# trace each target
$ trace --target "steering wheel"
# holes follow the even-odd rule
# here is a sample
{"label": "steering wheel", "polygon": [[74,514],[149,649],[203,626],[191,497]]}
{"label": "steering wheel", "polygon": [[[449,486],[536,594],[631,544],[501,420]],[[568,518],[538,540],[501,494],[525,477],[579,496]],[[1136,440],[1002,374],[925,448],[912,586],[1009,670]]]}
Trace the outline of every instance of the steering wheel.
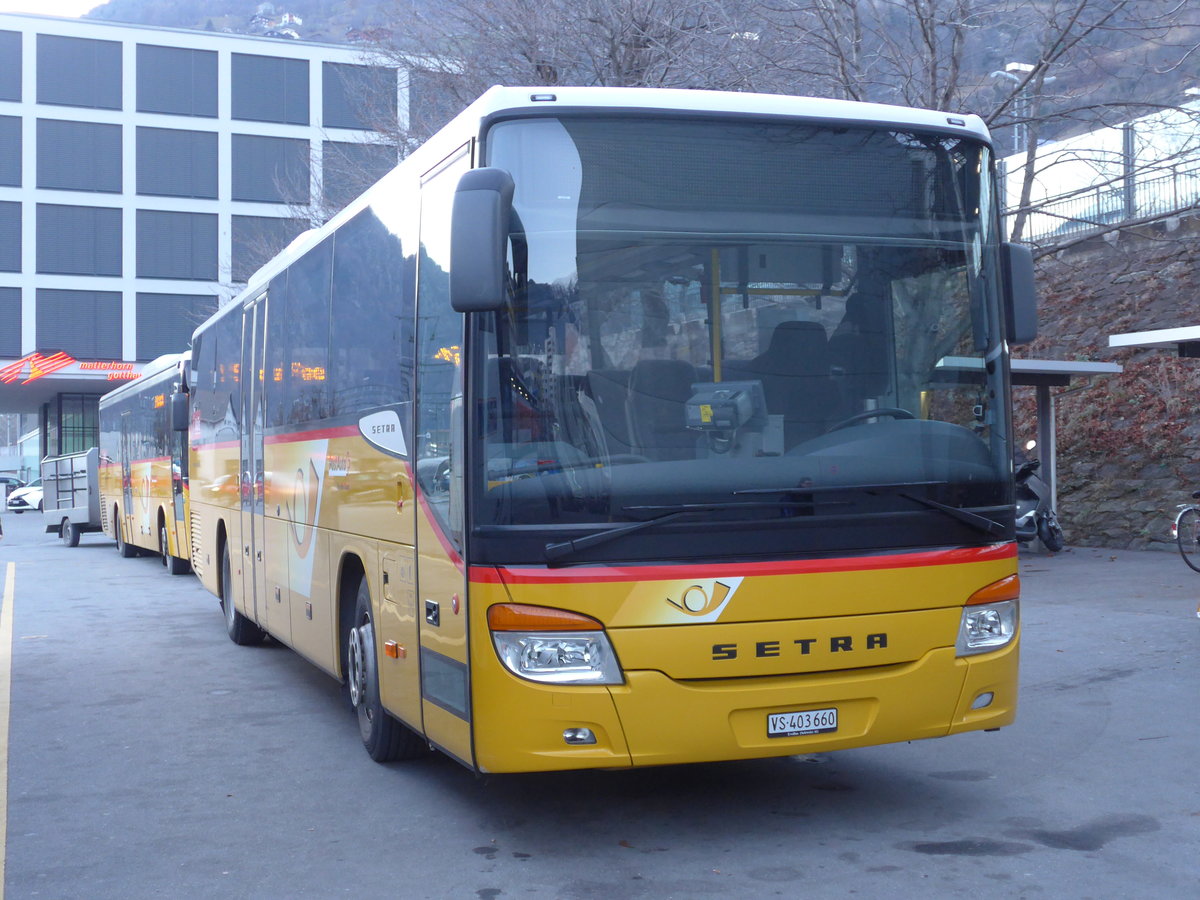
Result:
{"label": "steering wheel", "polygon": [[825,433],[830,433],[856,424],[866,420],[882,416],[897,419],[915,419],[914,414],[902,408],[892,408],[885,407],[862,411],[842,420],[827,429]]}

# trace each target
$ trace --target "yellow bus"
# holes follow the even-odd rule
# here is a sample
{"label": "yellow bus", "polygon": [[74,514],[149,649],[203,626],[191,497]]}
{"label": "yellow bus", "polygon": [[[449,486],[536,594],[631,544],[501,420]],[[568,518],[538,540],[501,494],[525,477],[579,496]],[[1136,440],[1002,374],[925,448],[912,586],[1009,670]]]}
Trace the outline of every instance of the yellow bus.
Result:
{"label": "yellow bus", "polygon": [[99,462],[100,521],[103,532],[114,539],[122,557],[131,557],[143,552],[158,554],[168,574],[176,575],[188,572],[191,552],[188,524],[188,466],[186,396],[187,353],[161,356],[147,365],[138,379],[126,382],[99,400],[100,455]]}
{"label": "yellow bus", "polygon": [[301,236],[193,336],[191,377],[193,568],[222,604],[231,639],[249,645],[271,635],[345,683],[369,755],[385,761],[437,748],[478,772],[514,772],[731,760],[807,753],[997,728],[1013,721],[1017,704],[1019,591],[1013,521],[1008,345],[1032,338],[1035,320],[1030,253],[1001,242],[992,144],[976,116],[793,97],[642,89],[492,88],[324,227]]}

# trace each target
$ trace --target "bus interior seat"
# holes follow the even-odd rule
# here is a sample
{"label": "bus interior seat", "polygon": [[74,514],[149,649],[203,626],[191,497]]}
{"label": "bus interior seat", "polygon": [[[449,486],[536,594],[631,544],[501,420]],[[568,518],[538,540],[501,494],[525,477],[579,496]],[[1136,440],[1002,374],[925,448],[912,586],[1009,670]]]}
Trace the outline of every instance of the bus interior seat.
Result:
{"label": "bus interior seat", "polygon": [[766,351],[738,368],[762,382],[769,414],[784,415],[784,444],[790,447],[801,441],[820,434],[837,414],[840,404],[840,389],[830,375],[830,352],[824,327],[815,321],[789,320],[776,326]]}
{"label": "bus interior seat", "polygon": [[884,323],[880,321],[882,309],[875,309],[863,294],[857,293],[847,298],[845,316],[828,342],[831,368],[847,402],[846,415],[852,414],[867,408],[864,401],[881,397],[888,392],[891,380]]}
{"label": "bus interior seat", "polygon": [[630,376],[630,371],[616,369],[590,370],[587,375],[587,388],[595,405],[607,453],[614,455],[630,453],[632,448],[626,406]]}
{"label": "bus interior seat", "polygon": [[630,374],[627,404],[630,437],[633,445],[633,452],[654,460],[694,458],[697,446],[697,435],[686,426],[686,404],[692,394],[692,386],[696,381],[696,370],[690,363],[678,360],[650,359],[637,362]]}

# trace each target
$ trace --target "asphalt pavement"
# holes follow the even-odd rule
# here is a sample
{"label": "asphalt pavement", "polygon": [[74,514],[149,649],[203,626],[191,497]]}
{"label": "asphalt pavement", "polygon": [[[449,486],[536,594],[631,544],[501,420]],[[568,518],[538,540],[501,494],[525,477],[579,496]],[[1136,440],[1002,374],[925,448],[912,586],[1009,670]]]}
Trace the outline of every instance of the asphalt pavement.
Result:
{"label": "asphalt pavement", "polygon": [[278,645],[238,648],[226,638],[217,603],[189,576],[170,577],[154,558],[122,560],[103,536],[85,535],[77,549],[63,547],[29,515],[4,515],[0,583],[12,572],[11,706],[5,746],[8,763],[5,880],[7,898],[444,898],[656,898],[735,897],[1192,898],[1200,882],[1200,580],[1174,553],[1074,549],[1055,555],[1021,551],[1023,631],[1021,700],[1016,724],[999,732],[777,760],[645,770],[479,778],[440,755],[381,767],[365,756],[339,684]]}

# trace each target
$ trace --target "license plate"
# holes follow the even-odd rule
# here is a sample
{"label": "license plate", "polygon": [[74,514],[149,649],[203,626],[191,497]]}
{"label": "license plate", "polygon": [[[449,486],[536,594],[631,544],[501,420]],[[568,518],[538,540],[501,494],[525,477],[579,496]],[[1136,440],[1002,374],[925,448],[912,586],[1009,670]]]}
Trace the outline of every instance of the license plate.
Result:
{"label": "license plate", "polygon": [[767,715],[767,737],[788,737],[812,734],[835,732],[838,727],[838,708],[821,709],[771,714]]}

